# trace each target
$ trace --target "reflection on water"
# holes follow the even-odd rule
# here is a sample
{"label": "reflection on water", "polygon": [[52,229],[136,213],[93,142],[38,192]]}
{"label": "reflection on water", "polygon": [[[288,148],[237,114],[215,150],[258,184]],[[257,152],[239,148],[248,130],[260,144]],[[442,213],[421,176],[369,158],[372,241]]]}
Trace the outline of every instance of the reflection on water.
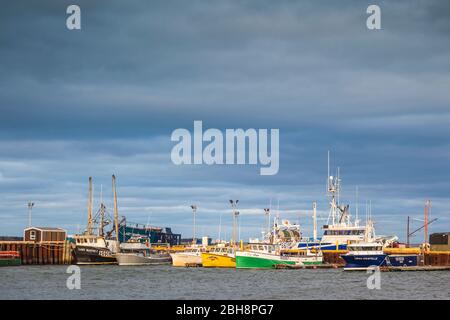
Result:
{"label": "reflection on water", "polygon": [[364,272],[345,272],[340,269],[306,270],[249,270],[186,268],[176,268],[169,266],[146,266],[136,267],[114,266],[81,266],[81,290],[68,290],[65,283],[70,274],[65,273],[67,266],[20,266],[22,267],[0,267],[0,299],[450,299],[450,271],[418,272],[391,272],[381,273],[381,290],[367,290],[366,282],[369,275]]}

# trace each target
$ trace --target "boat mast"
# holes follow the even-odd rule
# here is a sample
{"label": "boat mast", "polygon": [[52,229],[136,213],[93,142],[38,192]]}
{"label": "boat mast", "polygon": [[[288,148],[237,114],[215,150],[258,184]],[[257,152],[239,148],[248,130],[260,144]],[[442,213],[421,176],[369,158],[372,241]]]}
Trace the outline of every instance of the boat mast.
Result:
{"label": "boat mast", "polygon": [[116,237],[117,244],[119,244],[119,235],[118,216],[117,195],[116,188],[116,179],[115,175],[112,175],[112,186],[113,190],[114,206],[114,221]]}
{"label": "boat mast", "polygon": [[92,209],[93,201],[92,196],[93,198],[92,191],[92,177],[89,177],[89,186],[88,205],[88,221],[87,230],[87,234],[90,235],[92,234]]}
{"label": "boat mast", "polygon": [[339,179],[330,175],[330,153],[328,150],[328,166],[327,187],[327,192],[330,198],[330,212],[328,220],[327,224],[328,222],[329,224],[330,216],[332,221],[332,226],[336,224],[337,213],[336,211],[337,207],[336,198],[336,193],[339,194]]}
{"label": "boat mast", "polygon": [[100,198],[100,223],[98,235],[103,237],[104,235],[104,218],[105,208],[103,203],[102,192],[102,185],[101,183]]}
{"label": "boat mast", "polygon": [[355,222],[355,226],[358,226],[359,222],[358,219],[359,203],[359,188],[360,187],[356,186],[356,205]]}

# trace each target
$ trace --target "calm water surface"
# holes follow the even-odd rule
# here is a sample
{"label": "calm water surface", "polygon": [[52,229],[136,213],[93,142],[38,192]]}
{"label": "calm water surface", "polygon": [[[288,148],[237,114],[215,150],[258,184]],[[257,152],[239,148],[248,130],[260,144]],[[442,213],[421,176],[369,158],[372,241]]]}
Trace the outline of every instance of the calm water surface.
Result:
{"label": "calm water surface", "polygon": [[364,272],[345,272],[340,269],[306,270],[249,270],[186,268],[176,268],[169,266],[144,266],[136,267],[114,266],[81,266],[81,290],[69,290],[66,286],[67,277],[71,275],[66,272],[67,266],[20,266],[20,267],[0,267],[0,299],[450,299],[450,271],[416,272],[389,272],[381,273],[381,290],[368,290],[366,284],[369,275]]}

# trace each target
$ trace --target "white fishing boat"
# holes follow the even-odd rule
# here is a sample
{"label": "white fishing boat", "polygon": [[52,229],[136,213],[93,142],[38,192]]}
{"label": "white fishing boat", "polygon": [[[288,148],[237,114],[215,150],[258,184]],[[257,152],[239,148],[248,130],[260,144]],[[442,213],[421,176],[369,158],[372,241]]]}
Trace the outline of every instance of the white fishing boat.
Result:
{"label": "white fishing boat", "polygon": [[[347,245],[356,243],[363,242],[367,233],[372,231],[373,227],[366,224],[361,226],[358,217],[358,205],[356,208],[356,213],[353,219],[349,209],[349,205],[342,205],[340,202],[341,181],[339,168],[338,167],[336,177],[330,176],[329,161],[329,154],[328,157],[328,167],[327,192],[330,199],[330,210],[327,223],[322,227],[323,231],[323,236],[317,239],[316,221],[314,221],[314,238],[303,239],[296,245],[300,249],[310,248],[319,249],[323,251],[332,250],[347,250]],[[399,239],[394,236],[379,236],[374,240],[382,242],[385,246]],[[314,206],[314,217],[315,215],[315,204]],[[370,207],[366,208],[370,211]]]}
{"label": "white fishing boat", "polygon": [[170,264],[172,260],[169,253],[163,252],[159,252],[151,248],[150,244],[143,238],[135,239],[137,238],[131,238],[128,242],[120,244],[120,252],[115,255],[119,265],[153,265]]}
{"label": "white fishing boat", "polygon": [[175,267],[198,266],[202,266],[202,252],[206,252],[205,248],[204,247],[196,246],[191,246],[180,252],[172,253],[170,255],[172,259],[172,265]]}

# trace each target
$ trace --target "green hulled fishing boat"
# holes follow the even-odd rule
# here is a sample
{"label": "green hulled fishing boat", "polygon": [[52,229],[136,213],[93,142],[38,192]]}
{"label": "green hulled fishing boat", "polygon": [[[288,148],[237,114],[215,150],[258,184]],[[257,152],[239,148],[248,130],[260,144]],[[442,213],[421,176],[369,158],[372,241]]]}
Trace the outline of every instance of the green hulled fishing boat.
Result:
{"label": "green hulled fishing boat", "polygon": [[0,266],[12,266],[21,265],[21,261],[20,254],[18,251],[0,251]]}
{"label": "green hulled fishing boat", "polygon": [[303,266],[304,265],[317,265],[322,264],[322,253],[312,253],[308,250],[303,250],[295,252],[291,250],[287,251],[280,250],[279,245],[260,243],[262,244],[250,244],[247,250],[243,251],[236,251],[236,268],[244,269],[247,268],[256,268],[263,269],[267,268],[271,269],[281,265]]}

